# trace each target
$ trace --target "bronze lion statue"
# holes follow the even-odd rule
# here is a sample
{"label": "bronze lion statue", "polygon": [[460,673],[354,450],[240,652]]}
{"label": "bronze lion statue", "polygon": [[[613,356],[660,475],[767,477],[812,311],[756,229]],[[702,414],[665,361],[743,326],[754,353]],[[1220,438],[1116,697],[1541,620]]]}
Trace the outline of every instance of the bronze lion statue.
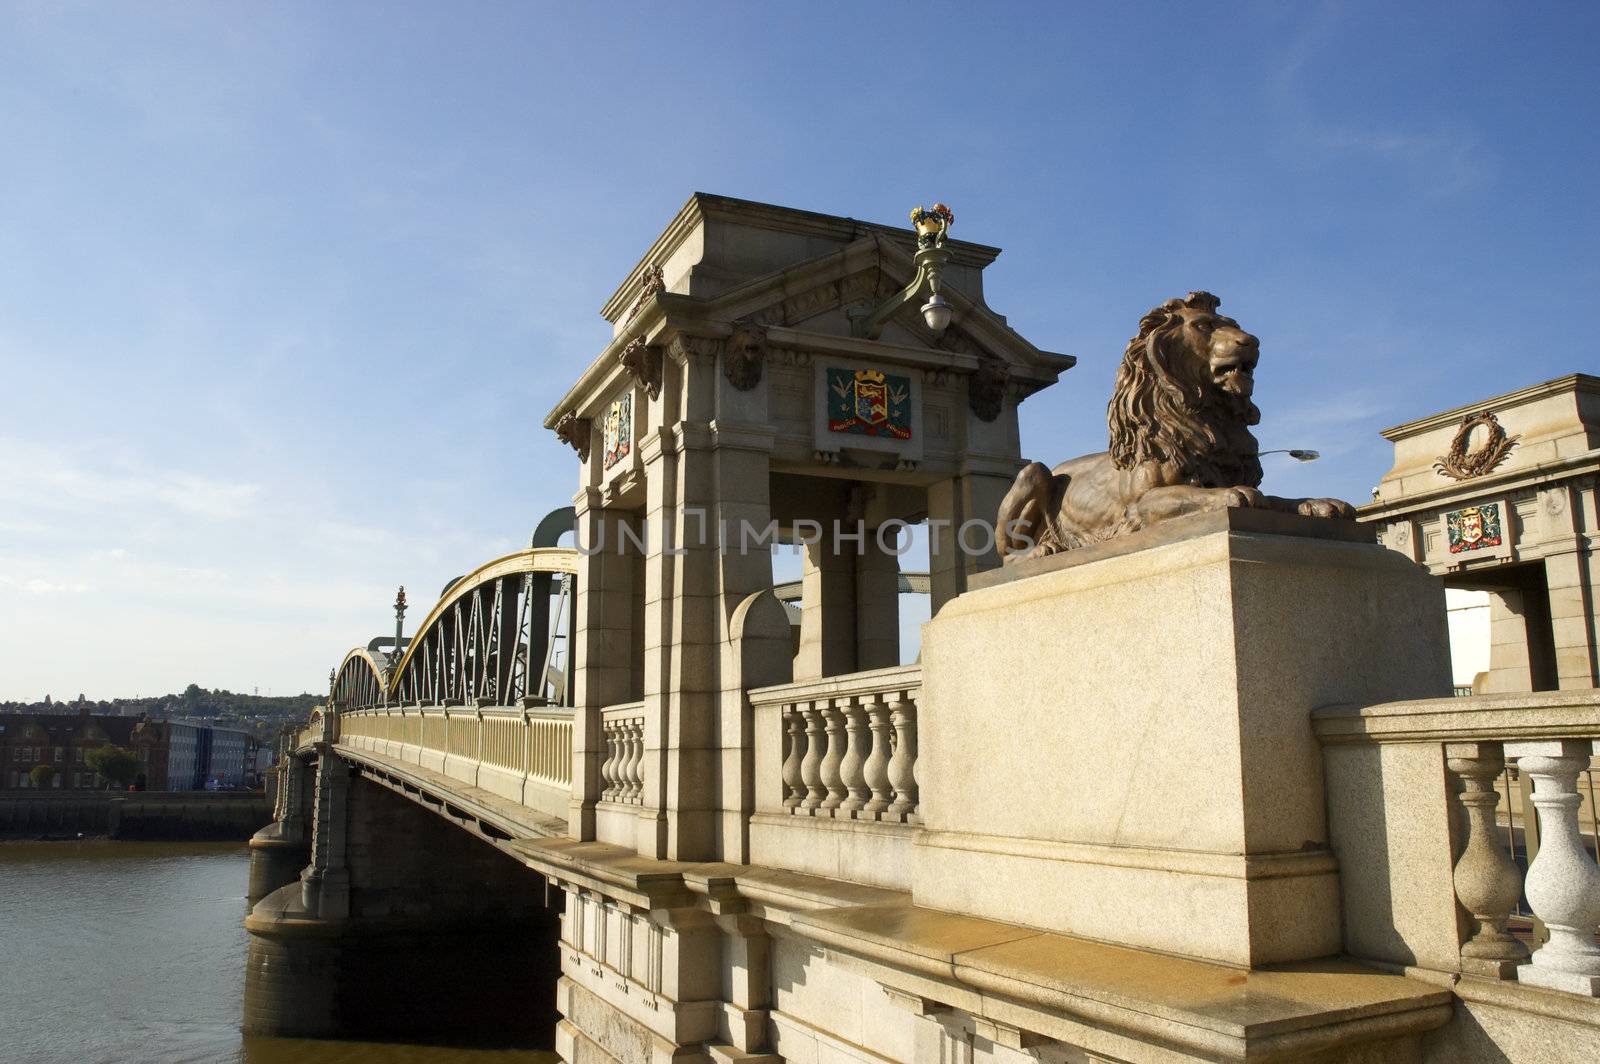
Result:
{"label": "bronze lion statue", "polygon": [[1170,299],[1144,315],[1122,358],[1108,412],[1110,450],[1069,460],[1051,469],[1036,461],[1022,469],[1001,504],[997,524],[997,546],[1005,562],[1051,554],[1108,540],[1184,514],[1233,507],[1271,508],[1320,517],[1355,518],[1352,506],[1337,499],[1283,499],[1259,492],[1262,475],[1257,442],[1250,429],[1261,417],[1251,398],[1260,342],[1231,319],[1217,313],[1221,300],[1207,292],[1195,292],[1182,299]]}

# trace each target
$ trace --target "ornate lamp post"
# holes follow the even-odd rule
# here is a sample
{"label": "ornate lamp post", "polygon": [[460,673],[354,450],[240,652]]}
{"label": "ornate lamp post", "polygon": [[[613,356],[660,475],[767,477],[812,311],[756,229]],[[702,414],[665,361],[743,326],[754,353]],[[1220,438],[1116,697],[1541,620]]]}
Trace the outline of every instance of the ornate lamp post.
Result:
{"label": "ornate lamp post", "polygon": [[1286,454],[1297,461],[1304,463],[1318,460],[1321,456],[1319,451],[1311,449],[1275,449],[1258,452],[1257,457],[1279,453]]}
{"label": "ornate lamp post", "polygon": [[407,603],[404,586],[400,584],[394,604],[396,625],[394,644],[394,657],[397,664],[401,652],[403,625],[403,618],[407,608]]}
{"label": "ornate lamp post", "polygon": [[936,336],[941,335],[951,322],[952,307],[939,292],[944,267],[950,259],[950,253],[944,245],[954,215],[946,205],[937,202],[930,210],[919,206],[909,213],[917,232],[918,249],[914,258],[917,273],[907,287],[870,311],[851,311],[853,336],[878,340],[888,320],[903,307],[921,298],[926,288],[928,299],[920,308],[925,322]]}

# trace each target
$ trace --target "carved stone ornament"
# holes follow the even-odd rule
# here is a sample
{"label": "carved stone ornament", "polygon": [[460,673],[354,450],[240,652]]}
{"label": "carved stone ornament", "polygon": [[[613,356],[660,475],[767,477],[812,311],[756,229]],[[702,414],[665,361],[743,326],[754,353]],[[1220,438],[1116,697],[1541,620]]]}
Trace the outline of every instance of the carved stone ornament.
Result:
{"label": "carved stone ornament", "polygon": [[1002,411],[1010,373],[1009,366],[1000,359],[986,358],[981,361],[977,370],[969,379],[969,406],[975,416],[986,423],[994,422]]}
{"label": "carved stone ornament", "polygon": [[663,360],[660,348],[649,344],[641,337],[633,339],[619,354],[619,360],[638,383],[645,388],[651,400],[659,398],[662,386]]}
{"label": "carved stone ornament", "polygon": [[750,391],[761,381],[767,349],[767,331],[764,327],[748,322],[738,322],[724,345],[724,375],[733,387],[740,391]]}
{"label": "carved stone ornament", "polygon": [[[1435,465],[1436,472],[1456,480],[1465,480],[1484,475],[1494,470],[1510,453],[1520,436],[1508,436],[1494,413],[1488,411],[1465,417],[1447,453],[1439,457]],[[1475,450],[1468,450],[1473,432],[1480,427],[1487,427],[1488,435],[1483,444]]]}
{"label": "carved stone ornament", "polygon": [[1261,417],[1251,398],[1260,342],[1230,318],[1219,314],[1220,299],[1203,291],[1167,301],[1147,312],[1126,347],[1108,408],[1109,449],[1050,467],[1034,461],[1023,468],[1001,504],[997,518],[997,546],[1005,562],[1043,556],[1116,538],[1187,514],[1233,508],[1259,508],[1354,520],[1354,509],[1342,500],[1323,498],[1291,499],[1268,496],[1258,490],[1262,477],[1258,444],[1250,429]]}
{"label": "carved stone ornament", "polygon": [[695,359],[714,360],[721,354],[724,342],[720,339],[678,333],[668,342],[667,353],[677,364],[686,365]]}
{"label": "carved stone ornament", "polygon": [[581,461],[587,461],[590,453],[591,423],[587,418],[580,418],[569,411],[558,420],[554,430],[561,442],[570,446],[576,451]]}
{"label": "carved stone ornament", "polygon": [[626,315],[625,321],[630,321],[659,293],[665,291],[664,277],[662,267],[658,264],[653,264],[645,270],[640,292]]}

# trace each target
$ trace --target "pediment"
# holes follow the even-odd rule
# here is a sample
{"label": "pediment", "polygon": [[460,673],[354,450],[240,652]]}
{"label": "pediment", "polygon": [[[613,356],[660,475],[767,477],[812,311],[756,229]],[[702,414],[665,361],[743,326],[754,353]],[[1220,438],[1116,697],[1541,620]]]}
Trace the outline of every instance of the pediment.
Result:
{"label": "pediment", "polygon": [[[868,310],[899,291],[915,277],[912,256],[894,243],[869,235],[837,251],[751,280],[708,302],[707,316],[731,322],[743,322],[829,337],[851,336],[850,310]],[[967,286],[977,287],[976,273],[970,278],[949,278],[941,292],[957,309],[951,326],[938,337],[927,327],[915,306],[903,307],[889,322],[881,339],[888,344],[998,363],[1024,378],[1038,376],[1053,379],[1077,360],[1070,357],[1040,350],[1016,333]]]}

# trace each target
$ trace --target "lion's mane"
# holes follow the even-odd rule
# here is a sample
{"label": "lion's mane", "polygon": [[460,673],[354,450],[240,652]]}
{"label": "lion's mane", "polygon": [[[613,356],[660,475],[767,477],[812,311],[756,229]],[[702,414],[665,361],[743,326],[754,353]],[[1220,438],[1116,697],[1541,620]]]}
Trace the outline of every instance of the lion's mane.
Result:
{"label": "lion's mane", "polygon": [[1127,470],[1148,462],[1177,467],[1181,482],[1203,487],[1259,486],[1262,476],[1257,443],[1247,427],[1259,423],[1259,409],[1248,399],[1216,388],[1207,358],[1187,348],[1182,336],[1183,308],[1214,313],[1221,300],[1207,292],[1193,292],[1183,299],[1170,299],[1142,316],[1138,332],[1127,344],[1108,409],[1109,451],[1115,467]]}

